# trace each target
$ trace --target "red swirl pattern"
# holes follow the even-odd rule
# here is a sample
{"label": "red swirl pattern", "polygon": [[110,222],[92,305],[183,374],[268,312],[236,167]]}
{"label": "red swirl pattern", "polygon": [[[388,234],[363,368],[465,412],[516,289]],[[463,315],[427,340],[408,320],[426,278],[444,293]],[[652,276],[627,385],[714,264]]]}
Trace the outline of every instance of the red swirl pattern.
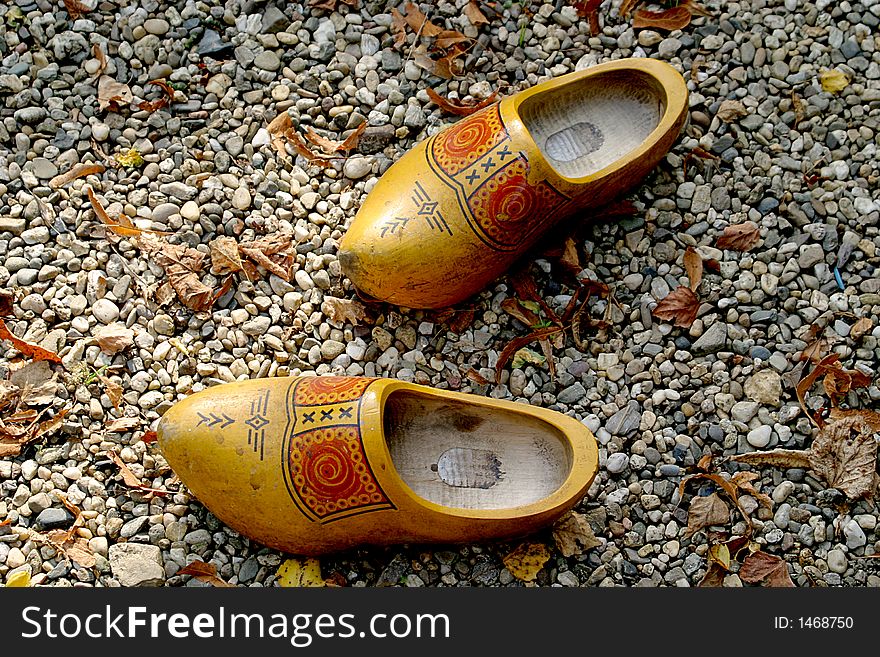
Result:
{"label": "red swirl pattern", "polygon": [[506,248],[513,248],[524,242],[541,223],[552,219],[555,212],[566,199],[544,182],[532,186],[527,179],[527,164],[523,158],[519,158],[484,182],[468,199],[468,204],[476,223],[488,239]]}
{"label": "red swirl pattern", "polygon": [[367,464],[359,430],[357,426],[338,426],[317,429],[299,434],[292,441],[289,453],[289,465],[292,484],[300,500],[321,520],[346,511],[362,507],[377,506],[387,507],[391,504],[380,488]]}
{"label": "red swirl pattern", "polygon": [[432,153],[436,162],[448,175],[453,176],[472,164],[508,136],[501,120],[499,106],[495,104],[463,119],[436,135],[432,148]]}
{"label": "red swirl pattern", "polygon": [[321,376],[304,378],[297,385],[295,393],[294,403],[298,405],[322,405],[356,400],[360,398],[373,379],[360,377]]}

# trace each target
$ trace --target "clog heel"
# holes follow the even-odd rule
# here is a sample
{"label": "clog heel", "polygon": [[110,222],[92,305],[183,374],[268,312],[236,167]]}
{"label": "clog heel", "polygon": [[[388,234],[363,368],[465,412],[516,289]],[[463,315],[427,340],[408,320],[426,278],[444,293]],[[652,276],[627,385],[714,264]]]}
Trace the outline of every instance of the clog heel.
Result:
{"label": "clog heel", "polygon": [[369,194],[340,242],[338,255],[343,272],[363,295],[409,308],[439,308],[453,305],[482,290],[561,219],[581,210],[598,207],[627,192],[643,179],[675,143],[687,117],[688,95],[683,77],[670,65],[656,60],[642,58],[617,60],[558,77],[512,96],[454,123],[407,152],[385,172]]}
{"label": "clog heel", "polygon": [[193,494],[222,521],[253,541],[291,553],[314,555],[365,545],[470,543],[525,535],[549,524],[582,500],[599,467],[596,441],[588,429],[577,420],[549,409],[441,390],[390,379],[327,376],[260,379],[220,385],[192,395],[169,408],[158,425],[158,443],[168,463]]}

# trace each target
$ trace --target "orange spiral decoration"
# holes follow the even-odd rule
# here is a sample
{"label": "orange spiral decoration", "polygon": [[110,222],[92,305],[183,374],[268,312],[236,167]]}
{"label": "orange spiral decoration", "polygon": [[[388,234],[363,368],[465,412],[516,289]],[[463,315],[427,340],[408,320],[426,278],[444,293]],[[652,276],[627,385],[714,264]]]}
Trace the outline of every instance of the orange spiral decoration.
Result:
{"label": "orange spiral decoration", "polygon": [[356,493],[361,486],[360,477],[352,460],[352,456],[343,441],[333,441],[312,446],[303,453],[302,470],[305,485],[316,498],[323,500],[339,500],[347,498]]}

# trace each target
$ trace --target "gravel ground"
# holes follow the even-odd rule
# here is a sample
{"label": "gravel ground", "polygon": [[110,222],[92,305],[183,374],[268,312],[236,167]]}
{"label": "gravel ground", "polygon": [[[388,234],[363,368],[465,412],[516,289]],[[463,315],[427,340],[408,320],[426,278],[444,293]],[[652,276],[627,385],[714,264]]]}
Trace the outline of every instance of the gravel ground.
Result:
{"label": "gravel ground", "polygon": [[[16,292],[13,313],[5,322],[16,335],[60,354],[64,362],[40,371],[50,388],[38,410],[67,411],[59,429],[0,463],[0,580],[29,569],[34,584],[54,586],[207,585],[177,572],[194,559],[214,563],[221,578],[241,586],[272,586],[284,554],[255,545],[220,523],[173,478],[156,445],[141,440],[176,399],[209,385],[251,377],[317,372],[390,377],[553,408],[583,420],[600,441],[600,472],[578,511],[587,515],[600,545],[568,559],[555,550],[531,586],[695,586],[707,573],[708,532],[687,534],[688,501],[698,485],[679,498],[677,485],[705,453],[721,456],[774,447],[806,448],[816,431],[799,408],[794,388],[803,373],[802,350],[820,334],[847,367],[876,372],[880,355],[880,202],[877,149],[880,114],[880,2],[715,1],[682,31],[636,30],[603,2],[598,37],[566,2],[483,4],[489,25],[471,26],[462,2],[420,3],[433,22],[475,38],[461,78],[446,82],[417,66],[409,45],[395,47],[390,2],[339,3],[338,11],[256,0],[92,3],[73,21],[59,1],[5,0],[0,10],[0,285]],[[455,333],[441,315],[385,306],[371,309],[374,321],[354,325],[325,316],[324,297],[353,298],[336,258],[337,241],[379,175],[408,148],[454,119],[429,101],[426,91],[479,100],[499,87],[508,93],[592,64],[628,56],[665,59],[684,74],[691,92],[690,124],[670,154],[631,196],[636,215],[592,225],[581,232],[586,276],[610,285],[617,303],[593,302],[592,313],[612,322],[579,351],[571,340],[556,350],[556,378],[543,366],[506,367],[501,382],[479,385],[470,369],[489,380],[503,346],[528,330],[499,307],[512,292],[504,277],[459,309],[475,308],[472,322]],[[875,504],[849,501],[804,469],[761,468],[754,486],[772,497],[772,509],[760,507],[754,494],[741,497],[763,551],[783,557],[797,586],[879,586],[877,560],[861,558],[880,551]],[[106,236],[84,192],[91,185],[112,217],[124,212],[141,227],[174,232],[171,240],[204,251],[219,234],[249,241],[285,229],[294,234],[296,274],[289,282],[275,276],[237,281],[209,312],[193,312],[175,298],[161,306],[154,297],[166,274],[130,239]],[[320,559],[324,576],[350,586],[524,586],[502,562],[516,543],[363,549]],[[357,152],[324,170],[295,155],[284,161],[272,146],[265,126],[283,112],[333,139],[368,121]],[[703,277],[699,317],[687,330],[651,316],[652,307],[687,278],[681,259],[687,245],[715,264]],[[105,75],[128,84],[136,103],[161,93],[149,80],[166,79],[175,90],[173,103],[156,111],[98,106],[96,43],[108,57]],[[71,526],[55,490],[83,510],[79,533],[96,564],[84,568],[30,533]],[[572,292],[551,256],[529,259],[538,288],[552,308],[564,309]],[[761,242],[746,253],[714,247],[725,227],[747,220],[760,225]],[[112,356],[101,350],[95,337],[111,323],[131,328],[134,345]],[[47,182],[79,162],[105,162],[107,170],[56,189]],[[126,486],[107,451],[113,449],[145,485],[171,492],[157,497]],[[819,74],[834,67],[850,82],[837,94],[822,90]],[[854,409],[878,404],[880,390],[875,384],[845,398]],[[746,113],[729,122],[716,115],[723,100],[739,100]],[[132,168],[106,164],[134,147],[145,162]],[[123,389],[118,410],[96,371]],[[20,364],[4,341],[4,379]],[[745,522],[732,512],[727,532],[743,533]],[[849,335],[861,317],[872,324],[864,335]],[[107,429],[120,416],[134,419],[120,431]],[[698,146],[717,158],[688,157]],[[733,571],[724,585],[744,585]]]}

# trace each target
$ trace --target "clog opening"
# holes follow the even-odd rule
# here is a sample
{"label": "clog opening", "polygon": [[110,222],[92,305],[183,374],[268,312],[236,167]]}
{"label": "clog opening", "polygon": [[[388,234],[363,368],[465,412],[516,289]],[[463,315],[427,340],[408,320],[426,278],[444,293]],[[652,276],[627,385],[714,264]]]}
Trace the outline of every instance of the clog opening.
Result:
{"label": "clog opening", "polygon": [[538,502],[557,491],[569,475],[573,458],[570,443],[558,428],[533,416],[504,408],[485,407],[400,389],[391,393],[384,406],[384,430],[392,461],[402,480],[417,495],[433,503],[452,508],[494,510],[517,507]]}
{"label": "clog opening", "polygon": [[527,98],[519,108],[521,119],[546,160],[560,175],[570,178],[581,178],[595,173],[621,159],[642,145],[659,123],[665,111],[665,93],[655,78],[641,71],[611,71],[603,74],[582,78],[562,87]]}

